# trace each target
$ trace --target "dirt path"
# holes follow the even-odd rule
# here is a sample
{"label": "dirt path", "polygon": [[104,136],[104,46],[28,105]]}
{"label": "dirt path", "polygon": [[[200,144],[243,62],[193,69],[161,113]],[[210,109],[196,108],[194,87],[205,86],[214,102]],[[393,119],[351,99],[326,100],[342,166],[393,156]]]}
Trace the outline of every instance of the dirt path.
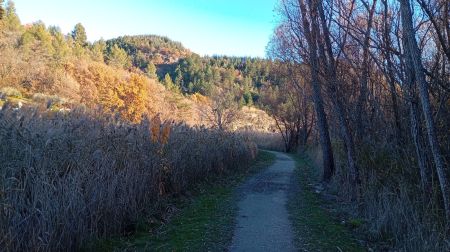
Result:
{"label": "dirt path", "polygon": [[240,200],[238,204],[239,210],[236,222],[237,222],[230,251],[295,251],[293,233],[287,210],[288,191],[295,166],[295,162],[287,155],[280,153],[276,153],[276,162],[267,169],[255,175],[251,178],[238,189],[238,195]]}

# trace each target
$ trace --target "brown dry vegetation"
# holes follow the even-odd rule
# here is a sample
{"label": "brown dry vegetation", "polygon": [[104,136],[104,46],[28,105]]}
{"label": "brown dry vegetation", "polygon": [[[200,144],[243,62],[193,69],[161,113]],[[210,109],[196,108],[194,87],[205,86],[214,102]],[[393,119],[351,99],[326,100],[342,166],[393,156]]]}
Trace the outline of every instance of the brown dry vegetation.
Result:
{"label": "brown dry vegetation", "polygon": [[169,195],[182,193],[191,185],[218,175],[245,168],[248,161],[255,157],[256,149],[253,144],[234,134],[173,124],[161,123],[159,119],[144,119],[138,124],[125,123],[112,116],[106,116],[101,112],[85,112],[81,109],[75,109],[67,113],[58,113],[32,108],[17,110],[4,108],[0,112],[0,228],[0,249],[8,251],[45,251],[76,250],[85,242],[92,239],[118,234],[132,230],[138,219],[156,213],[161,200]]}

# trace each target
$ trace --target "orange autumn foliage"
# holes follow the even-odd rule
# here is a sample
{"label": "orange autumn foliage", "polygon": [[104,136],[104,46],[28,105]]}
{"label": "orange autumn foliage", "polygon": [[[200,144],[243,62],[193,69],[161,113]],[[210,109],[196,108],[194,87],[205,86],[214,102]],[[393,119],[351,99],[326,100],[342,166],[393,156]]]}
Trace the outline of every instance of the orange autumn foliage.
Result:
{"label": "orange autumn foliage", "polygon": [[73,78],[80,84],[81,102],[92,108],[98,106],[102,107],[107,112],[114,113],[118,113],[124,118],[132,122],[139,122],[143,114],[147,113],[149,86],[148,79],[140,74],[127,72],[122,70],[118,70],[103,64],[95,62],[80,62],[76,65],[66,65],[66,69]]}

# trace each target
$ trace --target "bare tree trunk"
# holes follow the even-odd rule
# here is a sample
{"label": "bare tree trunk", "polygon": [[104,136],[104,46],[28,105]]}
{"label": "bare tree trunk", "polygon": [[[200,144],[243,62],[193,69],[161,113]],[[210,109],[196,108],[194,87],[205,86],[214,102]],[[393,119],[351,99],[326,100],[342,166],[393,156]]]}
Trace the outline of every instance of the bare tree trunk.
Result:
{"label": "bare tree trunk", "polygon": [[[326,23],[322,2],[321,0],[313,0],[314,2],[310,4],[310,7],[312,19],[312,31],[320,31],[319,23],[318,22],[317,15],[319,13],[323,32],[323,39],[325,43],[325,51],[324,63],[326,67],[327,78],[330,83],[330,87],[331,97],[334,104],[334,109],[338,119],[340,132],[344,142],[347,155],[347,161],[349,168],[352,186],[352,198],[357,199],[359,198],[359,186],[360,182],[359,169],[356,162],[356,155],[354,141],[346,118],[346,114],[342,103],[338,96],[338,89],[339,81],[336,72],[336,63],[332,51],[330,35]],[[316,37],[317,44],[321,41]],[[321,48],[322,52],[324,49]]]}
{"label": "bare tree trunk", "polygon": [[419,117],[417,109],[417,104],[415,104],[415,99],[411,96],[410,98],[414,100],[409,101],[410,112],[411,130],[411,134],[413,138],[416,154],[418,161],[419,169],[421,177],[421,188],[426,195],[430,188],[429,171],[427,170],[425,152],[421,143],[420,138],[421,134],[419,122]]}
{"label": "bare tree trunk", "polygon": [[386,61],[387,73],[387,77],[389,85],[391,98],[392,106],[394,117],[395,137],[397,144],[403,142],[402,130],[399,117],[400,118],[398,110],[397,93],[395,81],[394,66],[392,60],[392,56],[391,49],[392,45],[390,37],[391,28],[389,24],[388,19],[389,12],[387,0],[383,0],[384,9],[383,22],[384,23],[383,36],[384,49],[382,52]]}
{"label": "bare tree trunk", "polygon": [[311,83],[313,100],[317,118],[318,127],[323,155],[323,179],[325,182],[329,182],[334,174],[335,167],[334,164],[334,160],[328,128],[328,124],[324,108],[319,78],[319,64],[317,52],[316,37],[315,31],[311,29],[311,27],[307,18],[307,11],[304,0],[298,0],[300,7],[304,32],[307,40],[308,46],[311,76]]}
{"label": "bare tree trunk", "polygon": [[425,196],[430,187],[429,180],[429,172],[427,169],[425,152],[420,139],[421,135],[419,115],[417,105],[417,99],[415,90],[414,85],[415,80],[414,77],[414,70],[411,68],[412,64],[412,60],[409,55],[405,55],[405,73],[406,91],[409,109],[410,111],[411,134],[413,139],[414,144],[421,178],[421,186]]}
{"label": "bare tree trunk", "polygon": [[431,148],[439,180],[445,208],[445,215],[448,223],[450,220],[450,208],[449,189],[446,174],[446,167],[441,154],[439,144],[437,138],[428,89],[428,84],[425,79],[424,70],[422,63],[421,56],[417,43],[413,26],[411,9],[409,0],[399,0],[401,5],[400,10],[401,14],[404,39],[406,44],[405,51],[406,55],[409,55],[411,60],[409,64],[412,64],[411,69],[414,69],[414,75],[419,88],[419,94],[426,123],[429,143]]}
{"label": "bare tree trunk", "polygon": [[[373,17],[375,10],[376,0],[374,0],[371,8],[363,1],[362,1],[369,13],[368,23],[367,24],[367,28],[364,35],[363,49],[363,60],[361,68],[360,83],[360,92],[357,103],[356,108],[357,106],[356,117],[356,135],[358,139],[364,139],[364,132],[365,128],[363,124],[365,120],[364,116],[366,109],[367,96],[369,73],[369,55],[370,37],[372,26]],[[325,17],[322,14],[321,17]]]}

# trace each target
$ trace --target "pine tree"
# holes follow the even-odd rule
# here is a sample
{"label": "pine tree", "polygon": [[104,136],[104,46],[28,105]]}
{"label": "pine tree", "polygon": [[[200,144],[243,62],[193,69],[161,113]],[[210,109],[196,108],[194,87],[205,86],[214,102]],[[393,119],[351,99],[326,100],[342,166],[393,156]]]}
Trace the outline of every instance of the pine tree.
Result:
{"label": "pine tree", "polygon": [[175,76],[176,74],[175,81],[175,85],[179,87],[183,87],[183,75],[181,70],[179,66],[178,66],[175,71]]}
{"label": "pine tree", "polygon": [[171,77],[170,77],[169,73],[167,73],[164,78],[163,83],[167,88],[169,90],[173,90],[175,86],[173,82]]}
{"label": "pine tree", "polygon": [[165,85],[167,89],[168,90],[176,92],[180,92],[180,87],[175,85],[175,84],[172,79],[169,73],[167,73],[164,78],[163,83],[164,87]]}
{"label": "pine tree", "polygon": [[3,5],[4,5],[4,0],[0,0],[0,20],[2,20],[4,16],[5,12]]}
{"label": "pine tree", "polygon": [[131,61],[128,55],[125,50],[121,48],[116,44],[114,44],[110,50],[108,56],[107,55],[108,60],[108,64],[119,68],[127,68],[131,66]]}
{"label": "pine tree", "polygon": [[66,41],[64,36],[59,28],[60,27],[54,27],[54,26],[49,28],[49,33],[50,33],[52,37],[51,42],[53,49],[53,56],[56,63],[59,64],[63,63],[64,61],[70,53],[70,48]]}
{"label": "pine tree", "polygon": [[87,37],[86,32],[84,26],[80,23],[78,23],[74,28],[74,29],[71,34],[72,37],[75,43],[76,44],[86,48],[87,45]]}
{"label": "pine tree", "polygon": [[5,21],[4,24],[8,30],[12,31],[16,31],[20,29],[21,25],[19,17],[18,17],[16,12],[15,3],[11,0],[6,3],[6,7],[4,11],[2,19]]}
{"label": "pine tree", "polygon": [[100,62],[104,62],[104,58],[107,46],[105,41],[103,39],[99,39],[101,40],[95,42],[92,46],[91,51],[91,58],[95,61]]}
{"label": "pine tree", "polygon": [[146,73],[148,77],[152,79],[156,79],[157,77],[157,75],[156,70],[157,72],[156,66],[152,63],[154,62],[149,62],[146,69]]}

